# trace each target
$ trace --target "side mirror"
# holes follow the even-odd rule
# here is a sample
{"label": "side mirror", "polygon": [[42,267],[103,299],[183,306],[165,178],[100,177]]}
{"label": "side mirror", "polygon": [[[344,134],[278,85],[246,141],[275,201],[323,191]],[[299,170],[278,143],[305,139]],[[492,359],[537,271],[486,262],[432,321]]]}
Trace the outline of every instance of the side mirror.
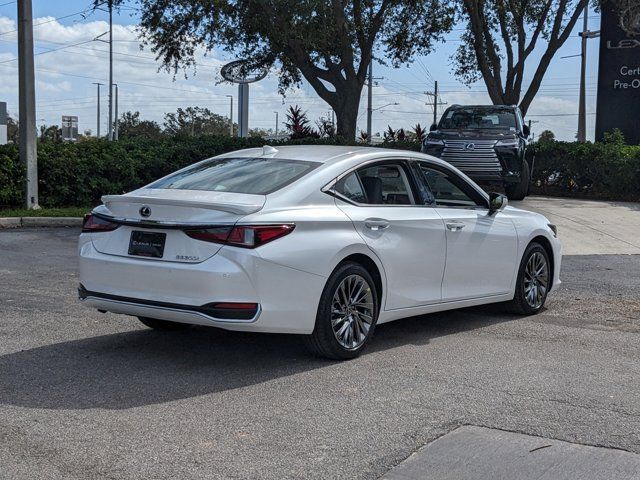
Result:
{"label": "side mirror", "polygon": [[530,134],[530,130],[528,125],[523,125],[523,134],[525,138],[528,138]]}
{"label": "side mirror", "polygon": [[508,204],[508,200],[506,196],[502,194],[493,192],[495,193],[490,193],[489,204],[489,215],[492,215],[505,209]]}
{"label": "side mirror", "polygon": [[435,123],[430,126],[430,131],[432,132],[438,129],[437,124],[436,125]]}

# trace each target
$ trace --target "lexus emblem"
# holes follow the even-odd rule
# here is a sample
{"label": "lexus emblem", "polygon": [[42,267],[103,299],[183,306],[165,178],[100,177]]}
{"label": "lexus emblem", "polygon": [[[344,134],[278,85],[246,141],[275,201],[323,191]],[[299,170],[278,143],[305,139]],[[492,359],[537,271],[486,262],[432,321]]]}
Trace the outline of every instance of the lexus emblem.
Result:
{"label": "lexus emblem", "polygon": [[475,144],[473,143],[468,143],[467,145],[466,143],[465,149],[468,150],[474,150],[475,148]]}
{"label": "lexus emblem", "polygon": [[140,208],[139,212],[141,216],[146,218],[150,216],[151,214],[151,210],[149,207],[145,205]]}

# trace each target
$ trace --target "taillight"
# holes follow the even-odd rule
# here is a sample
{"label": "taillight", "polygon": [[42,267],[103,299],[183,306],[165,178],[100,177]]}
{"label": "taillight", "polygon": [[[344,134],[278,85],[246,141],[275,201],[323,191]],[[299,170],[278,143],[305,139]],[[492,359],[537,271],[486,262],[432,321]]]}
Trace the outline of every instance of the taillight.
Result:
{"label": "taillight", "polygon": [[85,215],[82,228],[82,233],[97,232],[103,232],[112,231],[118,228],[120,225],[116,223],[110,222],[90,213]]}
{"label": "taillight", "polygon": [[185,233],[190,237],[198,240],[229,245],[246,248],[255,248],[291,233],[296,225],[288,224],[281,224],[279,225],[253,225],[225,226],[215,227],[199,230],[185,230]]}

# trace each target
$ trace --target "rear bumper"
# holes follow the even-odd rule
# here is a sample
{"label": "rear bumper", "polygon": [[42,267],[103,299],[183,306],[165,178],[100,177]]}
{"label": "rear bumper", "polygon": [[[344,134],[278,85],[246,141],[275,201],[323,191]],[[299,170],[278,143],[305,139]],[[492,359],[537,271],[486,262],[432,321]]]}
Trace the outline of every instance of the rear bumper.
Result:
{"label": "rear bumper", "polygon": [[[327,278],[263,260],[257,251],[224,246],[217,254],[203,262],[195,264],[165,262],[103,254],[96,251],[87,235],[81,235],[79,249],[80,282],[83,288],[79,294],[84,304],[103,311],[186,323],[215,326],[231,330],[307,334],[313,331],[319,299]],[[255,303],[260,306],[252,318],[243,320],[218,317],[206,306],[216,302],[240,302]]]}

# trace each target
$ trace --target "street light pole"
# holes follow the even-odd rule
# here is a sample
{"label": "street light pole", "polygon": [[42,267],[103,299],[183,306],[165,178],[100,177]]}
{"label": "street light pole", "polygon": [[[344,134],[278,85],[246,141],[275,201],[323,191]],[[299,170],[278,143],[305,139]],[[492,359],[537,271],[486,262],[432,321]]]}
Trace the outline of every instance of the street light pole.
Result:
{"label": "street light pole", "polygon": [[114,137],[113,134],[113,0],[108,0],[109,16],[109,97],[109,113],[108,136],[108,140],[112,141]]}
{"label": "street light pole", "polygon": [[100,139],[100,124],[101,120],[100,111],[100,86],[104,84],[97,82],[93,82],[93,84],[97,85],[97,123],[96,134],[96,138]]}
{"label": "street light pole", "polygon": [[372,138],[372,102],[373,75],[373,70],[372,66],[373,62],[373,59],[371,59],[369,64],[368,73],[368,95],[367,118],[367,142],[371,144]]}
{"label": "street light pole", "polygon": [[230,98],[230,103],[229,130],[229,134],[232,138],[234,136],[233,133],[233,96],[231,95],[226,95],[226,97]]}
{"label": "street light pole", "polygon": [[33,35],[32,4],[31,0],[18,0],[17,6],[18,14],[18,51],[19,73],[19,153],[21,161],[26,167],[26,190],[25,205],[27,209],[39,209],[38,196],[37,148],[36,139],[34,62],[33,47]]}
{"label": "street light pole", "polygon": [[119,137],[119,131],[118,133],[119,128],[118,111],[118,84],[114,84],[115,90],[115,103],[114,124],[114,129],[113,136],[115,141],[117,141]]}
{"label": "street light pole", "polygon": [[275,115],[275,135],[277,141],[278,139],[278,132],[279,118],[279,114],[276,110]]}

